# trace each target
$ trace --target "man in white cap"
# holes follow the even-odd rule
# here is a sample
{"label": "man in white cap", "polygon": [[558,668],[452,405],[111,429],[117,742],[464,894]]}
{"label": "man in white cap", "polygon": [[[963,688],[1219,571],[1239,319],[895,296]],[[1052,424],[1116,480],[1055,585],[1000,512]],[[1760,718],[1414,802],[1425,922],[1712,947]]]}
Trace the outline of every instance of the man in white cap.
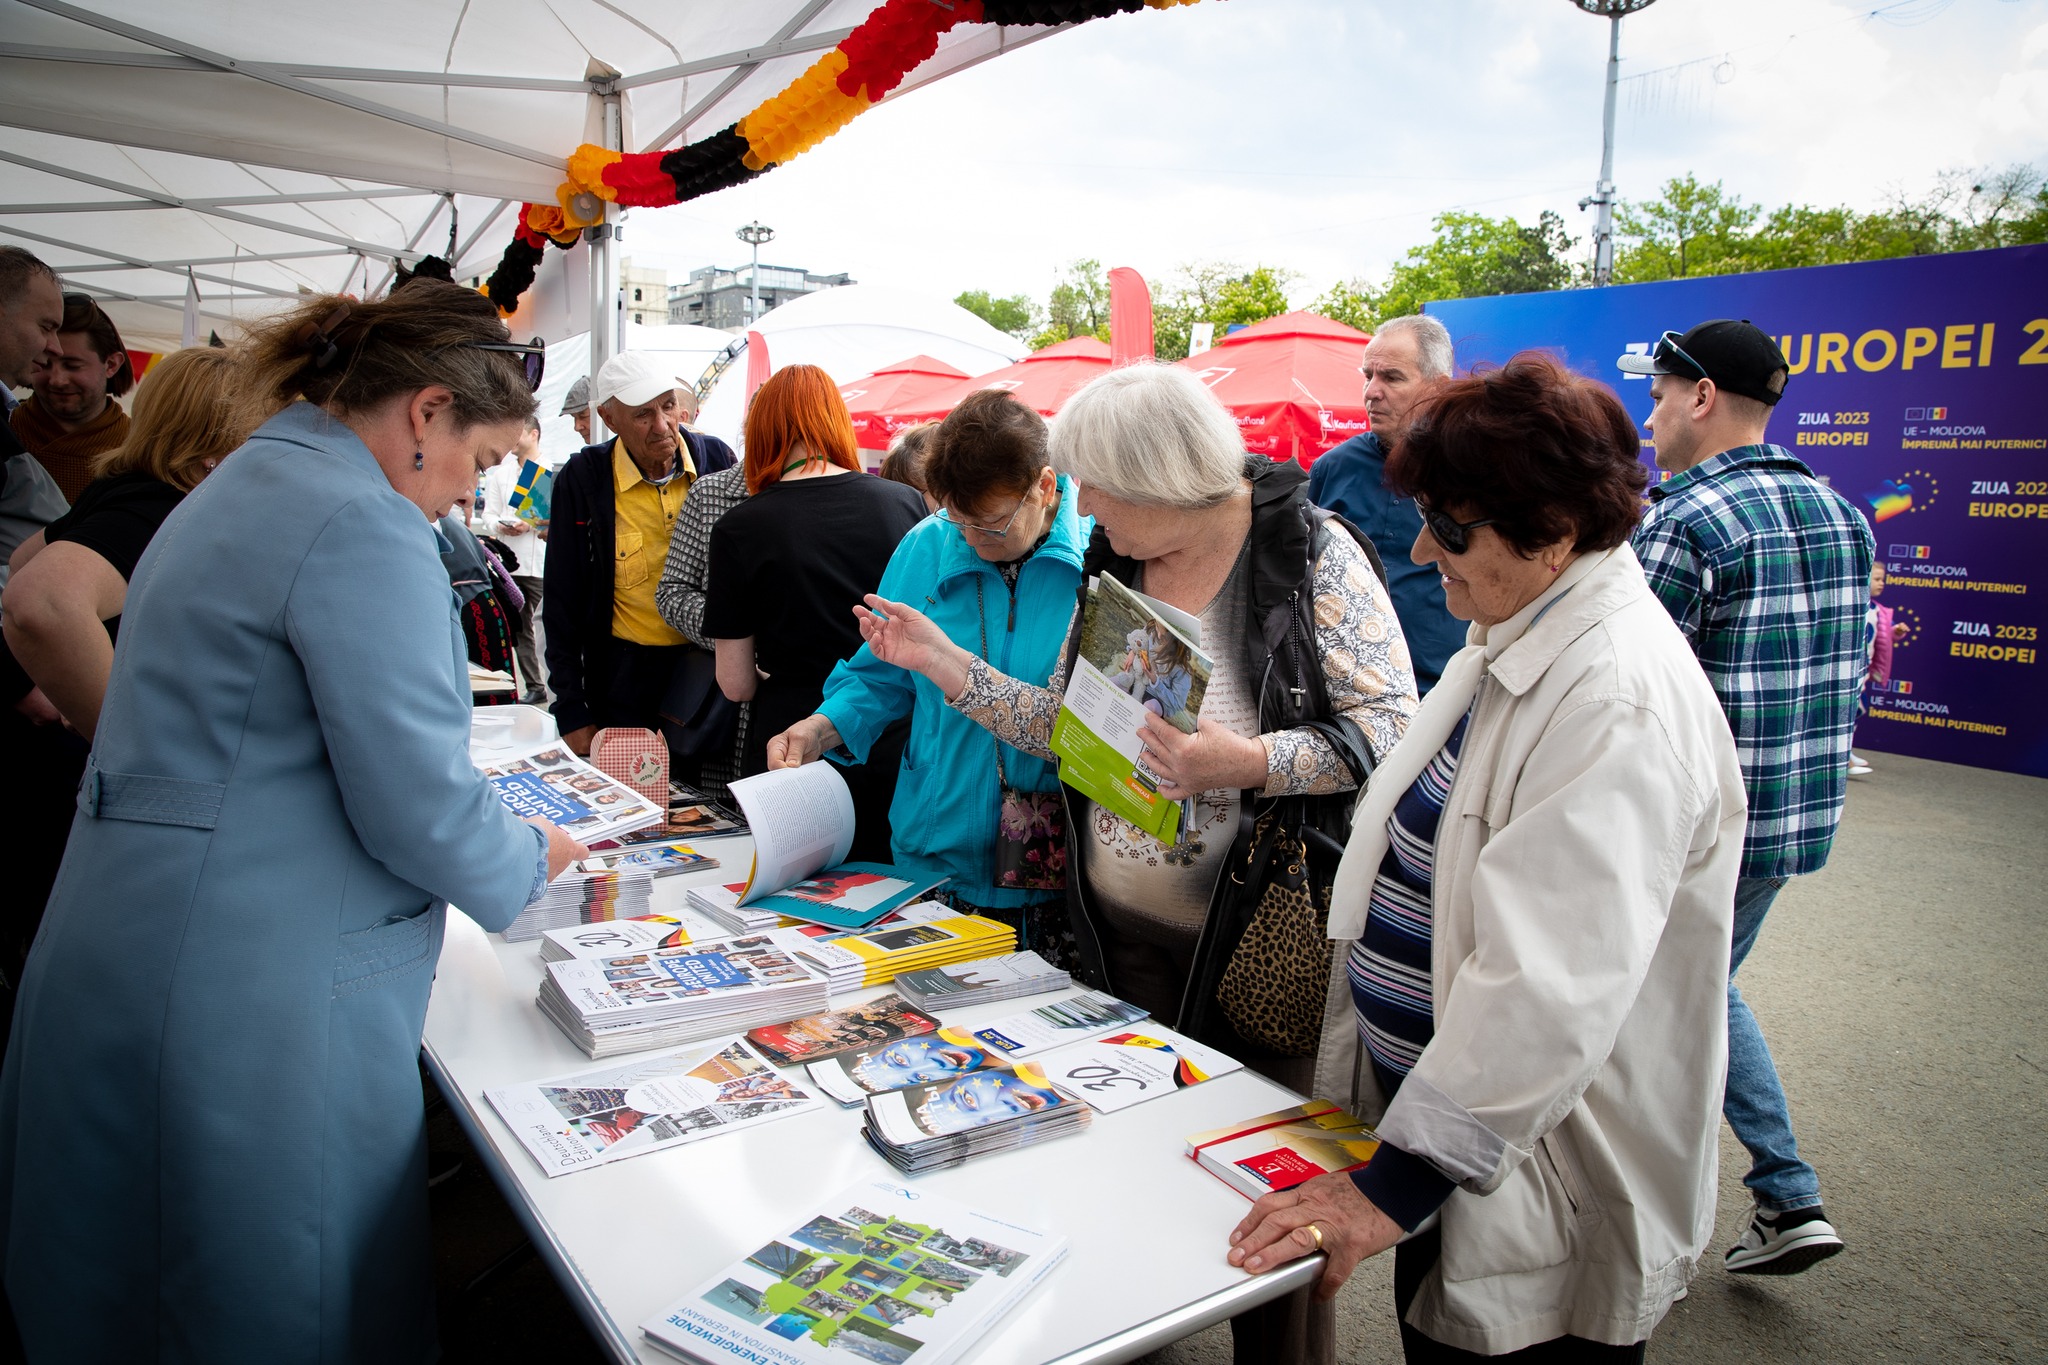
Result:
{"label": "man in white cap", "polygon": [[654,600],[675,520],[695,477],[734,465],[731,447],[684,425],[696,414],[696,395],[666,364],[648,353],[626,352],[611,358],[592,379],[591,395],[597,414],[617,436],[588,446],[570,458],[557,475],[553,489],[543,608],[547,662],[557,724],[571,750],[585,754],[598,727],[627,726],[660,730],[661,705],[692,646],[661,617]]}

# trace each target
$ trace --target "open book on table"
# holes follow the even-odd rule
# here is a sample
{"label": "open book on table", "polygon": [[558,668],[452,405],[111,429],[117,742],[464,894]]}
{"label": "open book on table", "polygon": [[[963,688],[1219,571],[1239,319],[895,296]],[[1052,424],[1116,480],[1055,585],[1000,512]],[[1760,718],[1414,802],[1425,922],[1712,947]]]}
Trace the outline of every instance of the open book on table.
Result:
{"label": "open book on table", "polygon": [[1141,731],[1148,713],[1159,715],[1185,733],[1194,733],[1213,663],[1201,648],[1199,620],[1184,612],[1132,590],[1106,574],[1089,581],[1080,645],[1054,726],[1049,747],[1060,759],[1060,780],[1162,842],[1173,843],[1188,817],[1187,803],[1161,796],[1158,777],[1141,761]]}
{"label": "open book on table", "polygon": [[831,762],[819,762],[755,775],[732,783],[730,789],[751,830],[755,848],[753,865],[746,880],[729,889],[737,907],[752,907],[835,928],[862,929],[924,895],[945,880],[904,877],[892,865],[845,862],[855,833],[855,812],[847,785]]}

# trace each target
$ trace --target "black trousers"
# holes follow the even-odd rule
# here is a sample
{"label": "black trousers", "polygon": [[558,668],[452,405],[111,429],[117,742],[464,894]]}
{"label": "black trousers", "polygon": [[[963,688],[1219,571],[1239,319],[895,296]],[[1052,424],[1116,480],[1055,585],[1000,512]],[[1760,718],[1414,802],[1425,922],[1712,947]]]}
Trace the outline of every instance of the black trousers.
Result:
{"label": "black trousers", "polygon": [[1405,1360],[1411,1365],[1451,1365],[1458,1362],[1508,1361],[1531,1365],[1639,1365],[1645,1359],[1646,1341],[1619,1347],[1568,1335],[1499,1356],[1486,1356],[1445,1345],[1419,1332],[1405,1321],[1406,1315],[1427,1276],[1441,1257],[1441,1230],[1434,1228],[1399,1245],[1395,1251],[1395,1300]]}
{"label": "black trousers", "polygon": [[662,731],[659,709],[673,678],[693,645],[650,646],[612,637],[590,684],[589,701],[593,722],[599,728],[618,726]]}

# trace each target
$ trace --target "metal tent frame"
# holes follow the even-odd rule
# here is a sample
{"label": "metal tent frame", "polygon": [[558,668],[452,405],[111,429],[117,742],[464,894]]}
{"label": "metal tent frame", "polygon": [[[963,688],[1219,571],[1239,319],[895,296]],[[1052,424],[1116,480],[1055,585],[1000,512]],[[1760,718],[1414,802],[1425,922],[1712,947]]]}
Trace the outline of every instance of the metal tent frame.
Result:
{"label": "metal tent frame", "polygon": [[[309,292],[381,292],[398,263],[440,254],[463,280],[489,273],[511,236],[519,203],[553,202],[567,156],[584,142],[635,152],[672,147],[722,128],[780,89],[867,16],[876,0],[496,0],[355,0],[343,15],[313,0],[0,0],[0,166],[0,238],[35,249],[73,287],[101,298],[132,346],[165,350],[178,343],[189,296],[197,294],[200,331],[229,328]],[[607,223],[586,232],[593,371],[618,345],[618,206],[607,205]],[[951,33],[890,99],[1059,30],[976,26]]]}

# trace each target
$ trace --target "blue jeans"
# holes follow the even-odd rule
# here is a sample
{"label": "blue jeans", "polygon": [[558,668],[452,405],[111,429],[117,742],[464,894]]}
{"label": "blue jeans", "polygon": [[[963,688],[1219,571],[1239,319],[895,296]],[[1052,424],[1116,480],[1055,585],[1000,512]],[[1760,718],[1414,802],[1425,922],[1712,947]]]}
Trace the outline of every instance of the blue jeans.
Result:
{"label": "blue jeans", "polygon": [[1729,1059],[1724,1101],[1724,1118],[1751,1155],[1752,1167],[1744,1179],[1760,1207],[1777,1213],[1821,1204],[1817,1173],[1799,1157],[1784,1092],[1760,1028],[1734,982],[1734,976],[1756,941],[1767,913],[1788,877],[1739,877],[1736,887],[1728,1001]]}

